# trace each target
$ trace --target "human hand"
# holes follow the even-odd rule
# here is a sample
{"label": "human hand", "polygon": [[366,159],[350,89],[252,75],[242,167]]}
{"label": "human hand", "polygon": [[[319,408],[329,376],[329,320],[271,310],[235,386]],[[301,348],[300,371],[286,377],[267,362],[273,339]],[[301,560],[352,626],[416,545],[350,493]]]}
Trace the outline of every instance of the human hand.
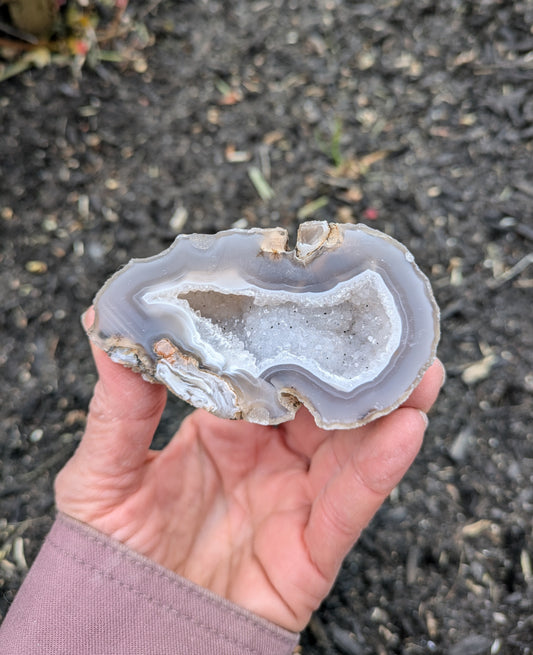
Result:
{"label": "human hand", "polygon": [[56,479],[56,500],[58,509],[110,536],[174,572],[287,629],[300,632],[331,587],[343,559],[376,511],[405,473],[420,448],[426,423],[425,414],[434,402],[443,380],[443,367],[437,360],[407,401],[394,412],[358,429],[326,431],[317,427],[311,415],[302,407],[294,420],[274,427],[221,419],[199,409],[186,418],[170,443],[161,452],[148,449],[165,405],[166,388],[144,381],[140,376],[115,363],[93,345],[93,354],[99,375],[81,444]]}

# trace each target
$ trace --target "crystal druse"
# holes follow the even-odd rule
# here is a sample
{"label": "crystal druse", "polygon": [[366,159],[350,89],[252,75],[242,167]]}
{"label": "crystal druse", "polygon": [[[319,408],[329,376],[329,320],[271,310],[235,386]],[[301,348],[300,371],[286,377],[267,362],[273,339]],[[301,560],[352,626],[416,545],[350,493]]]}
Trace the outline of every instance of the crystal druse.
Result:
{"label": "crystal druse", "polygon": [[439,337],[439,313],[429,282],[405,247],[387,235],[364,226],[311,221],[300,225],[295,249],[287,250],[288,233],[280,228],[224,231],[214,235],[180,235],[167,250],[153,257],[132,261],[106,283],[95,298],[95,321],[89,332],[90,338],[118,362],[141,372],[148,380],[161,382],[184,400],[224,418],[240,418],[262,424],[277,424],[291,419],[301,403],[311,411],[317,424],[326,429],[357,427],[393,410],[410,394],[434,358]]}

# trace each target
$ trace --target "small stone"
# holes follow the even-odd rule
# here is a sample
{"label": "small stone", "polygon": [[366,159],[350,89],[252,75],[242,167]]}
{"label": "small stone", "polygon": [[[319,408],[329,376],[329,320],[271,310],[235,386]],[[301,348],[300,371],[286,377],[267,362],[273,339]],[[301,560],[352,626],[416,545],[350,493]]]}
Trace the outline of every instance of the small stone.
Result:
{"label": "small stone", "polygon": [[492,368],[498,359],[494,354],[490,354],[482,359],[466,367],[462,374],[462,381],[469,385],[472,385],[489,377]]}
{"label": "small stone", "polygon": [[449,655],[489,655],[492,644],[492,640],[483,635],[470,635],[453,646],[449,652]]}
{"label": "small stone", "polygon": [[38,428],[38,429],[33,430],[29,436],[29,440],[33,443],[36,443],[42,439],[44,432],[42,429]]}
{"label": "small stone", "polygon": [[376,623],[385,624],[389,619],[387,612],[381,608],[375,606],[371,613],[371,620]]}
{"label": "small stone", "polygon": [[148,67],[147,60],[142,57],[137,57],[133,64],[134,71],[141,74],[147,71]]}
{"label": "small stone", "polygon": [[363,651],[360,645],[356,641],[353,633],[341,628],[335,624],[331,624],[330,629],[332,639],[335,645],[339,650],[339,652],[348,655],[363,655]]}
{"label": "small stone", "polygon": [[467,454],[473,442],[473,434],[471,429],[468,427],[459,432],[459,433],[453,442],[450,448],[449,453],[453,460],[457,462],[461,462],[465,460]]}
{"label": "small stone", "polygon": [[170,217],[169,225],[172,231],[177,234],[180,233],[188,219],[188,212],[186,208],[182,206],[178,206],[175,210],[171,218]]}
{"label": "small stone", "polygon": [[462,528],[461,532],[464,537],[476,537],[481,534],[489,530],[492,524],[490,520],[486,519],[481,519],[473,523],[466,525]]}
{"label": "small stone", "polygon": [[117,190],[119,187],[119,183],[116,179],[112,178],[108,178],[105,182],[105,187],[110,190]]}
{"label": "small stone", "polygon": [[42,261],[36,260],[31,260],[26,263],[25,267],[28,272],[34,274],[42,274],[46,273],[48,269],[46,263]]}

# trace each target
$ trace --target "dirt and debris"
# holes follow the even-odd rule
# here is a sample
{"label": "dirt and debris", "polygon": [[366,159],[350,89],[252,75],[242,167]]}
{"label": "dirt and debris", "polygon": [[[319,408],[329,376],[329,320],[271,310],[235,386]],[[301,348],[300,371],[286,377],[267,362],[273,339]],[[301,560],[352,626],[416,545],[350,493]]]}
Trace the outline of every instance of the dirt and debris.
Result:
{"label": "dirt and debris", "polygon": [[[294,1],[186,0],[145,5],[142,20],[152,44],[142,50],[143,66],[97,59],[80,68],[52,65],[25,70],[0,84],[0,290],[1,302],[0,613],[5,612],[53,519],[53,477],[72,453],[81,436],[95,373],[79,318],[107,277],[132,257],[152,255],[170,244],[177,232],[212,232],[232,226],[287,227],[294,239],[298,216],[339,221],[362,221],[405,242],[431,280],[442,311],[442,341],[438,352],[448,371],[447,383],[433,412],[422,454],[345,561],[336,585],[302,636],[300,652],[306,655],[438,654],[523,655],[533,652],[533,327],[531,312],[533,280],[533,4],[527,0],[462,2],[458,0]],[[172,399],[156,441],[163,444],[189,408]]]}

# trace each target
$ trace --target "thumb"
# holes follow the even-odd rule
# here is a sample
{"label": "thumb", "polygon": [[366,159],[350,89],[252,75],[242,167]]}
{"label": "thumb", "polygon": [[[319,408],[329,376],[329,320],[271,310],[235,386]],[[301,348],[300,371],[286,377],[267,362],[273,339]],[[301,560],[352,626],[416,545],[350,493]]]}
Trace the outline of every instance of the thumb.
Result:
{"label": "thumb", "polygon": [[[102,350],[91,344],[92,352],[99,376],[90,405],[85,433],[75,456],[82,457],[101,473],[116,476],[136,469],[144,463],[152,439],[161,417],[166,401],[166,389],[161,385],[147,382],[138,374],[111,360]],[[91,325],[94,319],[94,309],[90,308],[82,318],[86,328]]]}

